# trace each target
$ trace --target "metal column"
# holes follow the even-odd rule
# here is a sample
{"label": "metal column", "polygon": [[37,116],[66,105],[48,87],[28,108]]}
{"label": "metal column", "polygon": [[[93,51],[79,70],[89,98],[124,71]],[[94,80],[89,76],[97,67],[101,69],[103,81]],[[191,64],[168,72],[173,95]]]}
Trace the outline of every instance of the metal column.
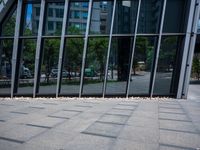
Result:
{"label": "metal column", "polygon": [[90,25],[91,16],[92,6],[93,0],[90,0],[89,3],[88,13],[87,24],[85,36],[84,41],[83,57],[82,60],[81,76],[79,95],[80,98],[82,94],[83,84],[84,76],[85,64],[86,58],[86,54],[88,43],[88,37]]}
{"label": "metal column", "polygon": [[163,27],[165,15],[166,6],[167,0],[164,0],[163,5],[163,9],[162,14],[160,27],[159,34],[157,49],[156,51],[155,64],[153,71],[152,85],[151,87],[150,96],[152,99],[154,89],[155,81],[156,74],[158,62],[160,49],[162,37]]}
{"label": "metal column", "polygon": [[196,0],[195,4],[194,4],[195,6],[194,11],[195,9],[194,16],[192,22],[193,23],[192,26],[191,34],[190,39],[190,43],[187,56],[187,62],[185,71],[185,75],[184,82],[182,82],[183,84],[182,95],[183,96],[179,98],[187,98],[188,91],[189,87],[190,78],[192,67],[193,58],[194,54],[195,46],[196,42],[197,30],[198,23],[200,10],[200,0]]}
{"label": "metal column", "polygon": [[41,78],[37,76],[39,75],[38,73],[39,69],[40,53],[41,49],[42,37],[43,26],[44,20],[45,4],[45,0],[41,0],[40,18],[39,26],[38,31],[37,42],[36,49],[35,62],[35,66],[34,81],[33,96],[34,98],[36,95],[37,90],[38,78]]}
{"label": "metal column", "polygon": [[11,98],[13,97],[14,93],[15,84],[16,68],[16,64],[18,52],[19,41],[20,31],[21,18],[22,12],[22,8],[23,0],[18,0],[17,9],[16,21],[15,26],[15,30],[14,41],[13,48],[12,63],[12,68],[11,83]]}
{"label": "metal column", "polygon": [[114,18],[115,14],[116,4],[116,0],[114,0],[113,9],[112,16],[111,25],[110,29],[111,28],[110,30],[109,41],[108,49],[106,63],[105,74],[104,78],[103,91],[103,97],[105,97],[106,88],[107,78],[108,70],[109,60],[111,47],[112,39],[113,30],[114,20],[115,16]]}
{"label": "metal column", "polygon": [[69,0],[66,0],[65,2],[64,11],[64,15],[62,27],[61,43],[60,44],[59,56],[58,71],[57,86],[56,93],[56,97],[58,97],[60,90],[61,77],[62,73],[62,65],[64,49],[65,41],[65,36],[66,30],[67,20],[68,12]]}
{"label": "metal column", "polygon": [[126,98],[128,98],[130,86],[130,83],[132,70],[134,57],[134,54],[136,42],[137,33],[138,27],[139,18],[141,5],[141,0],[139,0],[137,14],[136,22],[135,29],[134,38],[132,48],[132,53],[131,57],[130,66],[129,74],[128,81],[126,94]]}
{"label": "metal column", "polygon": [[[187,86],[188,85],[184,85],[186,69],[189,68],[185,65],[187,65],[188,51],[190,51],[190,39],[191,35],[192,27],[194,16],[196,4],[196,0],[191,0],[189,16],[188,17],[188,22],[186,32],[186,34],[184,48],[182,61],[181,68],[180,76],[179,81],[178,87],[177,98],[182,98],[183,90],[183,86]],[[192,48],[191,51],[193,52]]]}

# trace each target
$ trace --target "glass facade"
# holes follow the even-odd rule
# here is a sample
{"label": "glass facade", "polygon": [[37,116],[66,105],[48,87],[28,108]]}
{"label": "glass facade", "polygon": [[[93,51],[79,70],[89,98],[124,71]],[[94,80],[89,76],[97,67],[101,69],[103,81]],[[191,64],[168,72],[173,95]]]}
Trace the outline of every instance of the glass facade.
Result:
{"label": "glass facade", "polygon": [[187,46],[187,34],[191,34],[187,28],[190,23],[188,20],[192,13],[189,7],[193,3],[189,0],[108,0],[104,1],[96,0],[71,0],[67,1],[63,0],[23,0],[21,1],[15,1],[4,18],[0,19],[0,95],[25,96],[23,95],[38,96],[46,95],[57,96],[138,96],[177,96],[180,79],[184,57],[184,52]]}

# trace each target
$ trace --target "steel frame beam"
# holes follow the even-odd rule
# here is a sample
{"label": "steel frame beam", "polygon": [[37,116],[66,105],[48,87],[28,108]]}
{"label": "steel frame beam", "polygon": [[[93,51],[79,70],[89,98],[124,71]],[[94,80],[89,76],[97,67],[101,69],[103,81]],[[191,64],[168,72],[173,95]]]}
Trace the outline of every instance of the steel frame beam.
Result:
{"label": "steel frame beam", "polygon": [[166,7],[167,0],[164,0],[163,5],[163,9],[161,18],[161,22],[160,27],[158,40],[156,53],[155,58],[155,65],[153,69],[151,70],[153,70],[152,74],[153,72],[152,77],[152,84],[150,88],[151,88],[150,91],[150,98],[152,98],[154,90],[155,82],[156,73],[158,65],[159,54],[160,50],[162,37],[163,27],[165,15]]}
{"label": "steel frame beam", "polygon": [[60,86],[61,81],[61,77],[62,73],[61,73],[62,71],[63,57],[64,52],[65,40],[66,27],[67,23],[68,10],[69,8],[68,9],[69,5],[69,0],[66,0],[65,2],[64,11],[64,15],[62,27],[62,32],[60,45],[59,56],[58,68],[57,83],[56,96],[57,98],[60,92],[60,90],[61,84]]}
{"label": "steel frame beam", "polygon": [[34,97],[36,97],[36,94],[38,86],[38,78],[40,78],[39,75],[38,70],[39,72],[39,66],[41,49],[42,37],[44,20],[45,6],[45,0],[41,0],[40,16],[40,19],[38,31],[37,42],[36,49],[35,62],[35,66],[34,81],[33,96]]}
{"label": "steel frame beam", "polygon": [[91,15],[92,9],[93,0],[90,0],[89,3],[88,14],[87,23],[85,35],[84,40],[84,46],[83,53],[82,62],[81,75],[80,84],[79,97],[81,97],[83,88],[84,72],[85,69],[86,55],[88,43],[88,38],[90,26]]}
{"label": "steel frame beam", "polygon": [[133,64],[134,56],[135,49],[136,43],[137,33],[139,21],[140,12],[141,4],[141,0],[139,0],[137,14],[136,22],[135,26],[135,30],[133,42],[132,49],[131,60],[129,66],[130,66],[129,71],[128,81],[127,85],[126,94],[126,98],[128,98],[130,87],[131,76]]}
{"label": "steel frame beam", "polygon": [[113,7],[112,17],[110,29],[109,39],[108,48],[106,62],[105,73],[103,87],[103,99],[105,96],[106,92],[107,78],[108,70],[109,60],[111,48],[112,40],[113,29],[115,16],[116,4],[116,0],[114,0]]}
{"label": "steel frame beam", "polygon": [[[188,85],[184,85],[185,78],[186,70],[189,69],[188,71],[191,69],[187,68],[191,66],[187,66],[187,61],[188,55],[187,57],[189,50],[190,52],[190,41],[192,29],[192,25],[194,20],[192,19],[194,19],[195,7],[196,0],[191,0],[189,16],[188,17],[188,22],[186,32],[184,48],[182,61],[181,66],[180,74],[179,78],[178,89],[176,97],[177,98],[179,99],[182,98],[183,94],[183,91],[184,87],[182,86],[186,86]],[[191,50],[192,52],[194,51],[192,50]]]}
{"label": "steel frame beam", "polygon": [[18,0],[17,9],[17,13],[15,27],[15,32],[14,39],[13,48],[12,63],[12,68],[11,83],[11,98],[13,98],[14,94],[14,90],[16,85],[15,84],[16,70],[16,66],[18,51],[19,44],[20,28],[21,21],[22,9],[23,0]]}

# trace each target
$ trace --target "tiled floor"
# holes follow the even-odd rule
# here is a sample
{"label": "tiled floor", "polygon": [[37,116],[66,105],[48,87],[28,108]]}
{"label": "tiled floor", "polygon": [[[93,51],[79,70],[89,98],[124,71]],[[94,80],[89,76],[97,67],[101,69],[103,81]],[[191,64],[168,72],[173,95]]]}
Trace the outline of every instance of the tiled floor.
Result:
{"label": "tiled floor", "polygon": [[42,99],[38,100],[28,99],[0,99],[0,150],[85,150],[157,150],[159,149],[164,150],[195,150],[200,147],[200,100],[198,96],[190,98],[190,95],[188,100],[177,100],[173,99],[163,100],[159,100],[113,99],[106,100],[100,99],[78,99],[74,100],[65,98],[61,99]]}

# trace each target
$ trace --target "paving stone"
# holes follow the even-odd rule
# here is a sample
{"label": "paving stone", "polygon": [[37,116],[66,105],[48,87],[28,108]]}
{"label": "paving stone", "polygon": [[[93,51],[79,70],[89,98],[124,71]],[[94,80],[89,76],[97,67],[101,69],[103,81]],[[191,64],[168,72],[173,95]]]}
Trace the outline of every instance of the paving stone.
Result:
{"label": "paving stone", "polygon": [[133,116],[131,116],[128,120],[126,124],[128,125],[138,127],[136,126],[142,127],[146,127],[150,129],[153,128],[157,128],[157,129],[159,128],[158,119],[157,117],[157,119],[153,119],[148,117],[144,117],[136,116],[133,114]]}
{"label": "paving stone", "polygon": [[174,108],[177,109],[182,109],[180,105],[168,104],[159,104],[159,108],[161,108],[174,109]]}
{"label": "paving stone", "polygon": [[197,131],[192,123],[193,122],[183,122],[177,121],[165,120],[161,120],[159,121],[160,125],[160,128],[163,129],[168,129],[181,131],[186,132],[192,132],[196,133]]}
{"label": "paving stone", "polygon": [[159,147],[159,150],[199,150],[197,149],[186,147],[182,147],[178,146],[170,145],[161,144]]}
{"label": "paving stone", "polygon": [[14,150],[18,147],[22,145],[21,144],[13,142],[11,142],[4,140],[0,140],[0,149],[3,150]]}
{"label": "paving stone", "polygon": [[147,127],[148,128],[141,127],[129,126],[125,126],[121,132],[120,131],[119,139],[134,141],[138,142],[151,143],[158,143],[159,139],[159,130],[157,129],[150,129]]}
{"label": "paving stone", "polygon": [[100,122],[96,122],[90,126],[84,131],[82,133],[93,135],[95,135],[105,137],[117,138],[117,137],[119,134],[123,126],[124,125],[112,124],[104,123]]}
{"label": "paving stone", "polygon": [[183,113],[181,114],[186,113],[181,109],[175,109],[163,108],[159,108],[159,112],[163,112],[176,113]]}
{"label": "paving stone", "polygon": [[168,113],[170,114],[164,113],[159,113],[159,120],[160,118],[163,119],[169,119],[183,121],[190,121],[188,117],[186,115],[178,114],[174,114]]}
{"label": "paving stone", "polygon": [[58,112],[57,112],[50,115],[48,116],[50,117],[54,117],[57,118],[55,117],[60,118],[68,119],[73,117],[79,114],[80,114],[80,112],[70,111],[68,111],[64,110],[63,112],[63,110]]}
{"label": "paving stone", "polygon": [[112,147],[111,150],[158,150],[159,146],[159,144],[158,143],[152,144],[140,142],[138,142],[127,140],[117,139],[115,143]]}
{"label": "paving stone", "polygon": [[25,142],[34,137],[40,134],[46,130],[41,128],[31,126],[21,125],[22,126],[18,126],[18,128],[13,128],[0,134],[0,139],[7,139],[7,141],[16,141],[16,143],[21,143]]}
{"label": "paving stone", "polygon": [[182,132],[168,131],[164,130],[160,130],[160,143],[169,145],[173,145],[181,147],[188,147],[196,149],[196,148],[200,147],[200,136],[198,134],[186,133]]}
{"label": "paving stone", "polygon": [[134,109],[138,106],[132,106],[122,105],[118,105],[116,106],[112,109],[116,109],[129,110],[133,110],[131,111],[136,110]]}
{"label": "paving stone", "polygon": [[42,127],[47,128],[51,128],[59,124],[64,122],[65,120],[66,122],[66,119],[58,118],[46,117],[44,117],[37,120],[34,120],[34,121],[27,124],[28,125]]}
{"label": "paving stone", "polygon": [[80,134],[82,135],[77,136],[73,141],[67,142],[65,146],[65,150],[70,150],[68,149],[73,150],[110,150],[110,149],[114,142],[114,139],[112,138],[108,138],[97,136],[90,135],[84,134]]}
{"label": "paving stone", "polygon": [[124,116],[110,115],[104,114],[106,115],[104,115],[97,121],[112,123],[121,124],[125,124],[129,117],[128,116]]}
{"label": "paving stone", "polygon": [[131,110],[123,110],[112,109],[106,113],[108,114],[112,114],[119,115],[124,115],[129,116],[134,112]]}
{"label": "paving stone", "polygon": [[27,144],[36,145],[42,147],[52,147],[50,148],[59,150],[60,149],[64,149],[64,147],[66,143],[67,142],[71,141],[74,137],[78,135],[78,133],[76,133],[68,131],[68,133],[64,133],[58,132],[51,130],[49,130],[43,134],[40,135],[27,142]]}

